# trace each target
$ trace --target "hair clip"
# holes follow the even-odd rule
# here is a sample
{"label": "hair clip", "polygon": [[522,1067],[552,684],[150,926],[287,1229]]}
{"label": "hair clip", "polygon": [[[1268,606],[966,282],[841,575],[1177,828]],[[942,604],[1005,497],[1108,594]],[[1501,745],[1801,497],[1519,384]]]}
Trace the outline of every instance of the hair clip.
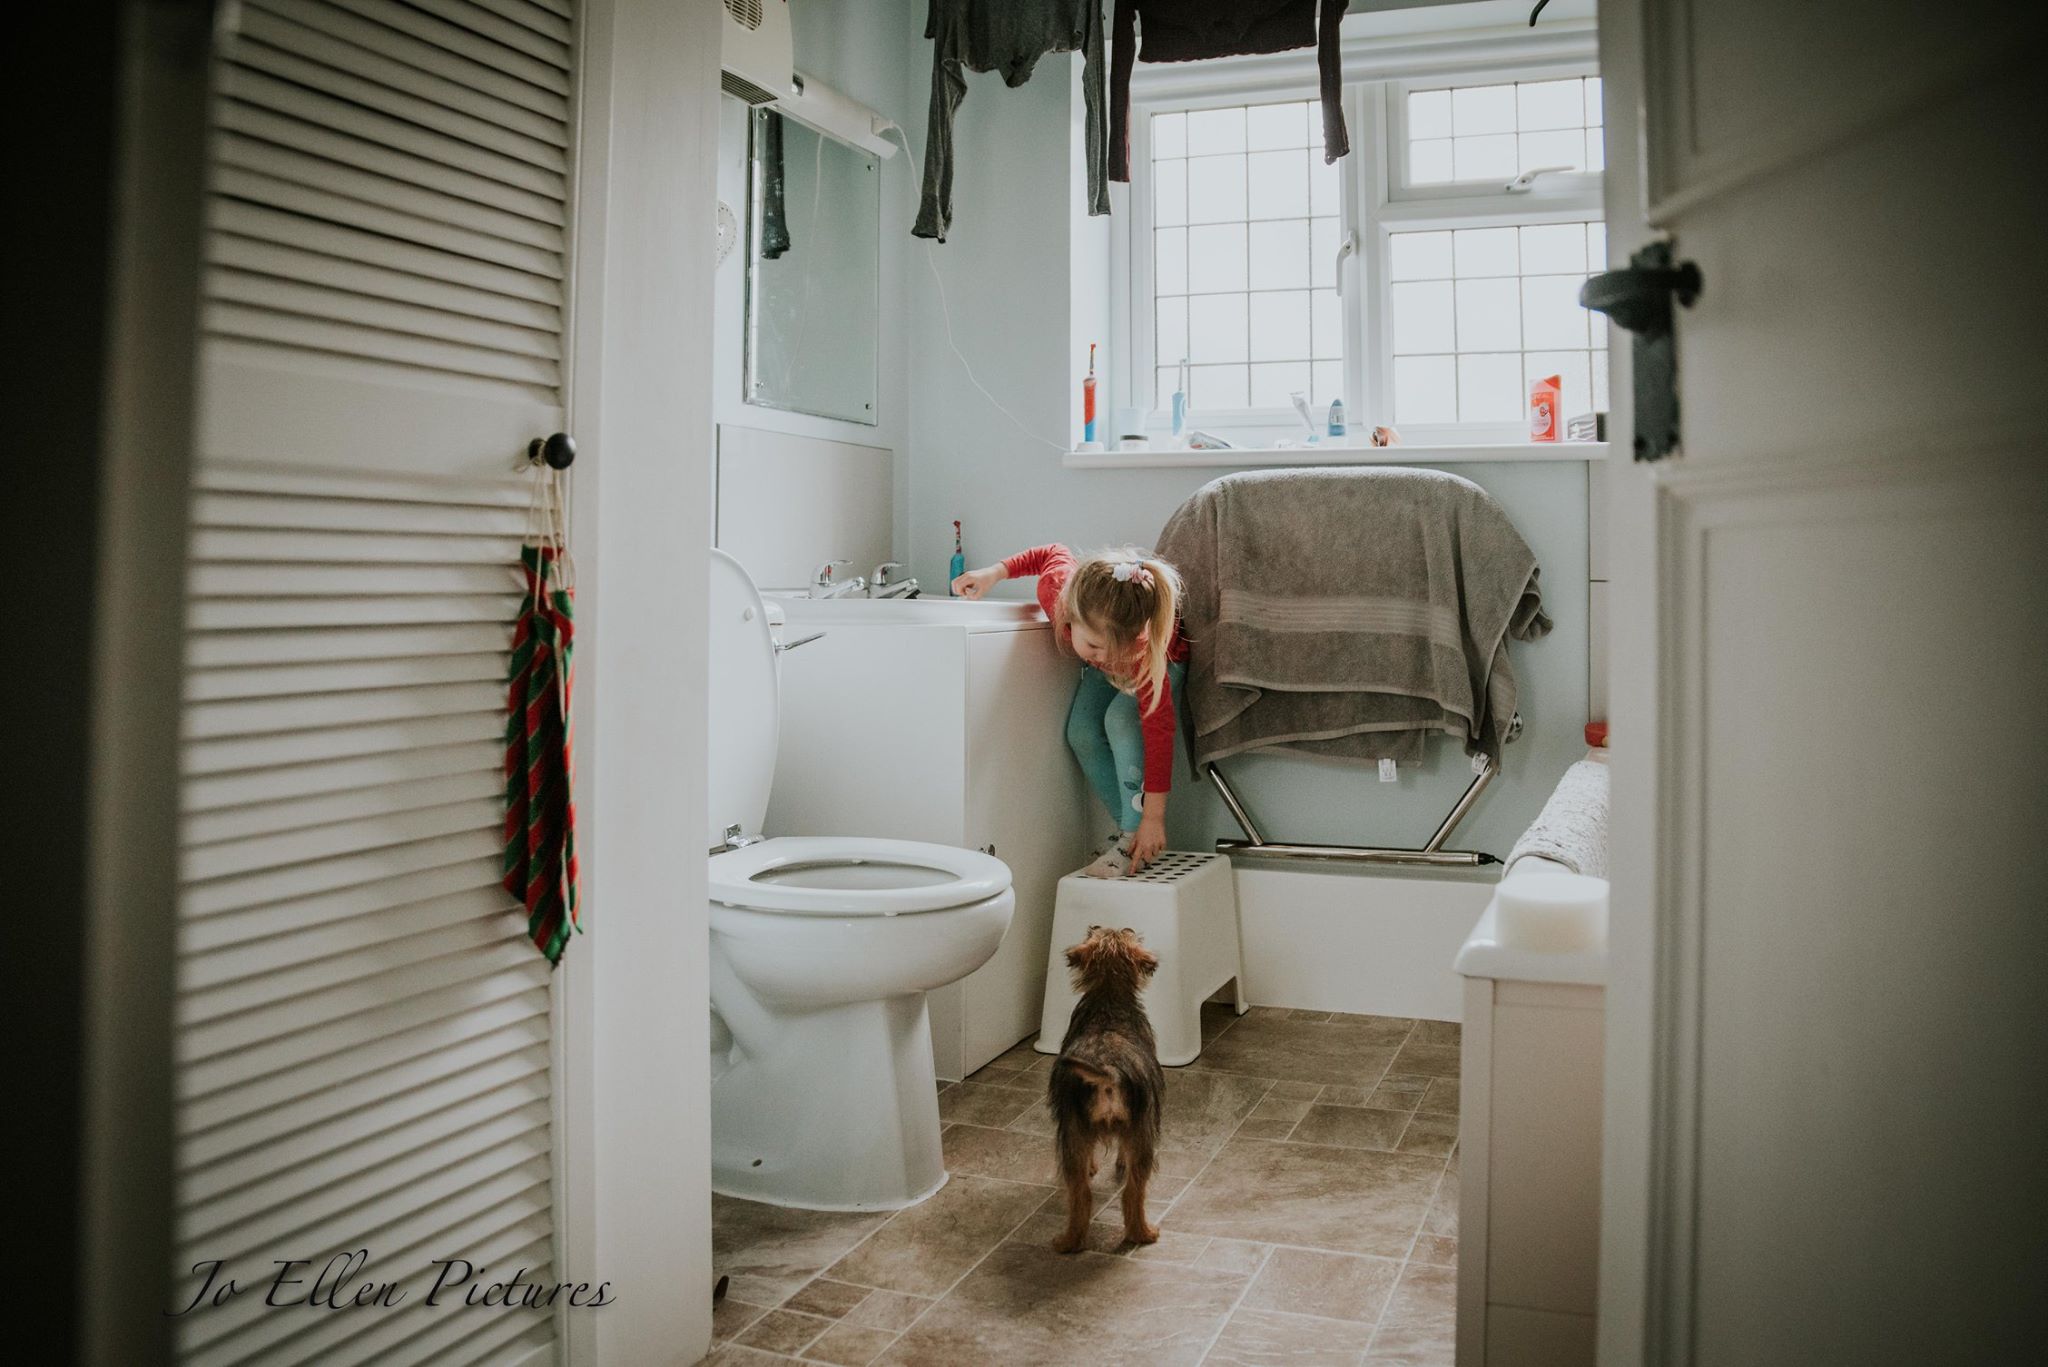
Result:
{"label": "hair clip", "polygon": [[1113,578],[1119,582],[1135,583],[1141,587],[1150,587],[1152,580],[1150,569],[1141,562],[1133,561],[1118,562],[1112,569]]}

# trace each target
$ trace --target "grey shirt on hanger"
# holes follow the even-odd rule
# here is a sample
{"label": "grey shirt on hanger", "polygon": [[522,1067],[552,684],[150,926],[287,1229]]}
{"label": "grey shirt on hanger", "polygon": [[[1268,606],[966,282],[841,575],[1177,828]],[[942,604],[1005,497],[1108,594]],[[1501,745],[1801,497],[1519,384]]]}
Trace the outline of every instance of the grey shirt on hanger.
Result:
{"label": "grey shirt on hanger", "polygon": [[944,241],[950,223],[953,156],[952,123],[966,92],[965,71],[999,71],[1012,89],[1027,82],[1039,57],[1047,53],[1081,51],[1084,55],[1083,88],[1086,113],[1086,149],[1090,214],[1109,214],[1103,17],[1100,0],[929,0],[926,37],[934,42],[934,65],[920,208],[913,235]]}

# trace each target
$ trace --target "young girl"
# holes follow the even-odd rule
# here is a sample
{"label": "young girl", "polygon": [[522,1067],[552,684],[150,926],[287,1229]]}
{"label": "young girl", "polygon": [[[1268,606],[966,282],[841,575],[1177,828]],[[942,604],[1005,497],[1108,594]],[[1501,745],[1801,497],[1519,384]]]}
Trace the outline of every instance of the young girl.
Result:
{"label": "young girl", "polygon": [[1136,873],[1162,852],[1166,842],[1165,811],[1172,775],[1176,715],[1174,696],[1184,676],[1187,648],[1178,625],[1179,576],[1170,564],[1126,548],[1078,558],[1064,545],[1052,544],[1024,551],[999,563],[962,574],[951,585],[958,596],[980,599],[1003,579],[1035,575],[1037,600],[1055,626],[1057,639],[1085,662],[1065,729],[1067,740],[1092,787],[1108,808],[1117,825],[1084,872],[1100,878]]}

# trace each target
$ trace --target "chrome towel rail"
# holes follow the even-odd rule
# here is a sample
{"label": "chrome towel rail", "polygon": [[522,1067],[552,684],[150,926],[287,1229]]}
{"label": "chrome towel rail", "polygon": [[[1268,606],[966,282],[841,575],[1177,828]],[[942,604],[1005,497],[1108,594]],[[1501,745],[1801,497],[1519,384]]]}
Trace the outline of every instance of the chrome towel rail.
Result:
{"label": "chrome towel rail", "polygon": [[1218,840],[1216,852],[1236,857],[1244,857],[1377,864],[1475,867],[1501,862],[1494,856],[1478,851],[1444,850],[1444,844],[1496,773],[1495,766],[1489,761],[1484,763],[1423,848],[1409,849],[1299,844],[1266,841],[1246,808],[1214,763],[1204,766],[1206,775],[1248,839],[1240,841]]}

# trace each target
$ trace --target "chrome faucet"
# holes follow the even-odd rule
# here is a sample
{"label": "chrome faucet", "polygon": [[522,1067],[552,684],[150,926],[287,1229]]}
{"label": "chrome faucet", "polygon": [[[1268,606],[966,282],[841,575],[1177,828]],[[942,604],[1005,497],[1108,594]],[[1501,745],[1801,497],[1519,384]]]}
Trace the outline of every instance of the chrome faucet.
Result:
{"label": "chrome faucet", "polygon": [[866,581],[858,575],[841,581],[835,577],[835,567],[844,566],[850,569],[852,561],[841,559],[824,562],[816,569],[808,594],[810,598],[819,600],[834,599],[864,591],[866,587]]}
{"label": "chrome faucet", "polygon": [[869,583],[869,597],[875,599],[887,599],[899,597],[912,598],[917,597],[920,591],[918,579],[907,576],[901,579],[889,579],[890,573],[905,568],[899,562],[889,561],[876,566]]}

